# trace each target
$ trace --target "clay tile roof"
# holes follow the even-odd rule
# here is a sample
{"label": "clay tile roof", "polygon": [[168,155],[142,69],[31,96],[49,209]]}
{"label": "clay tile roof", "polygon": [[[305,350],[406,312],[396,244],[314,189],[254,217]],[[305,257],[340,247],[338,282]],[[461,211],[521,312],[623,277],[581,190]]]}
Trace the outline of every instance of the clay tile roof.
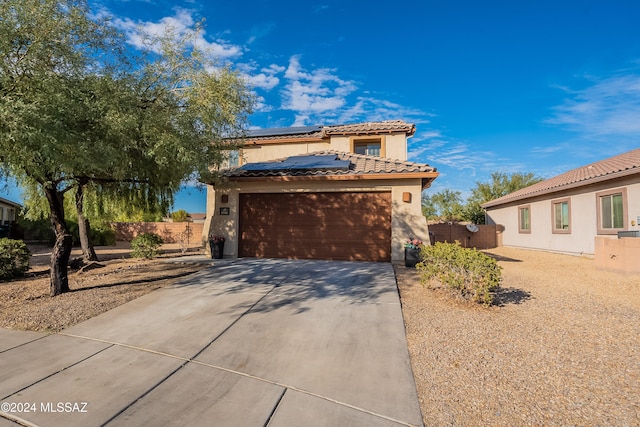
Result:
{"label": "clay tile roof", "polygon": [[574,169],[549,179],[545,180],[502,197],[483,204],[482,207],[492,207],[540,195],[557,192],[563,190],[587,185],[629,175],[640,174],[640,148],[615,156],[581,167]]}
{"label": "clay tile roof", "polygon": [[246,134],[246,141],[264,141],[275,140],[280,141],[305,139],[316,139],[320,140],[331,135],[370,135],[385,134],[397,132],[403,132],[410,136],[415,133],[415,124],[407,123],[401,120],[394,120],[390,121],[370,122],[341,125],[317,126],[309,126],[282,128],[260,129],[249,130]]}
{"label": "clay tile roof", "polygon": [[344,125],[326,126],[323,128],[326,135],[349,135],[374,134],[398,132],[404,132],[410,135],[415,134],[415,125],[401,120],[392,120],[394,121],[371,122]]}
{"label": "clay tile roof", "polygon": [[298,139],[302,138],[307,139],[316,139],[321,140],[324,136],[322,126],[303,126],[299,127],[279,128],[259,129],[249,130],[246,134],[246,140],[251,141],[279,140],[294,139]]}
{"label": "clay tile roof", "polygon": [[[330,150],[326,150],[307,154],[310,156],[325,156],[332,155],[336,156],[336,160],[349,162],[348,169],[298,169],[290,170],[286,169],[282,170],[275,169],[255,170],[244,170],[240,168],[229,169],[224,172],[224,175],[230,178],[253,177],[296,176],[314,176],[347,175],[385,174],[420,173],[435,173],[436,169],[426,164],[417,163],[386,158],[342,152]],[[285,161],[287,159],[278,159],[268,163],[276,163]]]}

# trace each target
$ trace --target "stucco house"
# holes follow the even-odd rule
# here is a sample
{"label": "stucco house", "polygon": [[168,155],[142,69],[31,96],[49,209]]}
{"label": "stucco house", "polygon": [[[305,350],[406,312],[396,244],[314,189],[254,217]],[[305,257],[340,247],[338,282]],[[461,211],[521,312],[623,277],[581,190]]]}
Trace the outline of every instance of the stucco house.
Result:
{"label": "stucco house", "polygon": [[17,203],[4,198],[0,198],[0,225],[9,225],[15,222],[17,218],[17,212],[21,209],[21,205]]}
{"label": "stucco house", "polygon": [[496,224],[504,227],[501,245],[546,250],[565,253],[594,255],[596,251],[596,240],[604,238],[617,239],[620,231],[640,231],[640,149],[636,149],[567,172],[483,204],[488,224]]}
{"label": "stucco house", "polygon": [[313,126],[256,130],[249,132],[240,151],[231,157],[231,167],[221,172],[226,179],[221,183],[210,183],[207,188],[207,213],[203,235],[221,235],[225,238],[224,257],[249,257],[381,261],[402,260],[404,256],[404,240],[413,236],[429,241],[426,220],[421,211],[421,191],[429,187],[438,174],[432,166],[407,161],[407,139],[415,133],[415,125],[401,121],[385,121],[331,126]]}

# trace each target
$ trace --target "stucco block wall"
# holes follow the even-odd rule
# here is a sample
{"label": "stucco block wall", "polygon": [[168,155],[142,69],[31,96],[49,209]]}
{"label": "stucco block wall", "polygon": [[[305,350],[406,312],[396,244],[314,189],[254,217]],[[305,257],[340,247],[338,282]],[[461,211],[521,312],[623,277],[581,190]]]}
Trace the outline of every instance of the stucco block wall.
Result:
{"label": "stucco block wall", "polygon": [[480,249],[490,249],[498,246],[498,233],[501,233],[502,228],[495,225],[479,225],[476,233],[471,233],[464,224],[452,223],[441,223],[437,224],[430,224],[429,229],[434,235],[435,242],[444,242],[453,243],[457,241],[464,247]]}
{"label": "stucco block wall", "polygon": [[[214,215],[207,215],[207,221],[204,226],[203,237],[212,234],[223,235],[226,239],[224,250],[224,255],[228,257],[238,257],[239,229],[239,193],[246,193],[315,192],[327,192],[390,191],[392,196],[392,261],[399,261],[404,259],[404,243],[406,239],[413,236],[428,242],[428,228],[426,220],[421,211],[421,179],[408,179],[406,180],[385,180],[365,182],[335,181],[329,183],[321,181],[315,182],[306,182],[302,190],[300,183],[292,182],[277,182],[273,183],[255,182],[246,182],[239,185],[215,189],[209,186],[207,194],[207,212]],[[220,208],[229,208],[229,215],[220,215]],[[411,194],[411,202],[403,201],[406,192]],[[227,204],[222,202],[222,194],[227,195],[228,199]]]}
{"label": "stucco block wall", "polygon": [[640,238],[623,238],[619,239],[601,236],[595,236],[595,265],[598,269],[625,274],[640,274],[640,262],[637,261],[640,259]]}
{"label": "stucco block wall", "polygon": [[177,243],[183,241],[191,246],[198,246],[202,245],[203,227],[203,223],[181,222],[115,222],[110,225],[114,229],[117,241],[130,241],[135,237],[143,233],[154,233],[159,235],[165,243]]}
{"label": "stucco block wall", "polygon": [[[597,216],[598,202],[596,193],[611,189],[626,188],[627,194],[627,222],[624,230],[640,230],[638,223],[640,216],[640,185],[639,178],[634,177],[588,186],[522,201],[497,208],[488,208],[487,213],[488,224],[496,224],[504,226],[502,237],[502,245],[509,246],[547,250],[577,254],[595,255],[594,237],[598,235],[597,226]],[[552,228],[553,224],[552,207],[554,200],[570,197],[570,216],[571,234],[554,234]],[[531,233],[520,233],[518,223],[519,207],[526,205],[530,206],[531,220]]]}

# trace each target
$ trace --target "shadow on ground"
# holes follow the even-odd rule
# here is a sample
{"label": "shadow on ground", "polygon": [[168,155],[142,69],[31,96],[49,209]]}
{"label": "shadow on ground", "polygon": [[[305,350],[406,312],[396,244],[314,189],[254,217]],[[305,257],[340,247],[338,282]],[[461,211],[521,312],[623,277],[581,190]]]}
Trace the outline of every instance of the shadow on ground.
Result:
{"label": "shadow on ground", "polygon": [[[390,265],[385,263],[265,259],[246,259],[226,260],[189,278],[189,280],[175,285],[187,288],[205,286],[215,295],[222,293],[230,294],[244,292],[252,288],[265,295],[252,307],[251,312],[267,312],[286,307],[298,313],[305,312],[312,301],[340,298],[351,304],[377,304],[392,301],[388,296],[394,296],[396,291],[394,273]],[[235,311],[240,307],[230,307]]]}
{"label": "shadow on ground", "polygon": [[506,288],[500,287],[494,293],[494,297],[492,305],[502,307],[508,304],[520,304],[528,300],[532,299],[532,295],[528,292],[523,290],[511,287]]}

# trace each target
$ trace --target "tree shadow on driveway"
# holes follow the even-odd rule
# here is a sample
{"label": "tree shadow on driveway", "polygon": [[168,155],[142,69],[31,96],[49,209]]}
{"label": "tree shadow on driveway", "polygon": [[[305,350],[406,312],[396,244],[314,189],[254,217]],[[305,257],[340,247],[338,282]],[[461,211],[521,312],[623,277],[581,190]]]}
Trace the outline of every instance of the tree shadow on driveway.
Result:
{"label": "tree shadow on driveway", "polygon": [[[378,304],[399,303],[394,273],[391,264],[385,263],[305,260],[267,259],[244,259],[220,261],[211,268],[202,271],[173,286],[186,288],[201,287],[213,296],[225,293],[256,293],[257,303],[251,308],[252,312],[267,312],[286,307],[292,308],[298,313],[305,312],[312,301],[338,299],[347,304]],[[239,307],[230,307],[231,311]]]}

